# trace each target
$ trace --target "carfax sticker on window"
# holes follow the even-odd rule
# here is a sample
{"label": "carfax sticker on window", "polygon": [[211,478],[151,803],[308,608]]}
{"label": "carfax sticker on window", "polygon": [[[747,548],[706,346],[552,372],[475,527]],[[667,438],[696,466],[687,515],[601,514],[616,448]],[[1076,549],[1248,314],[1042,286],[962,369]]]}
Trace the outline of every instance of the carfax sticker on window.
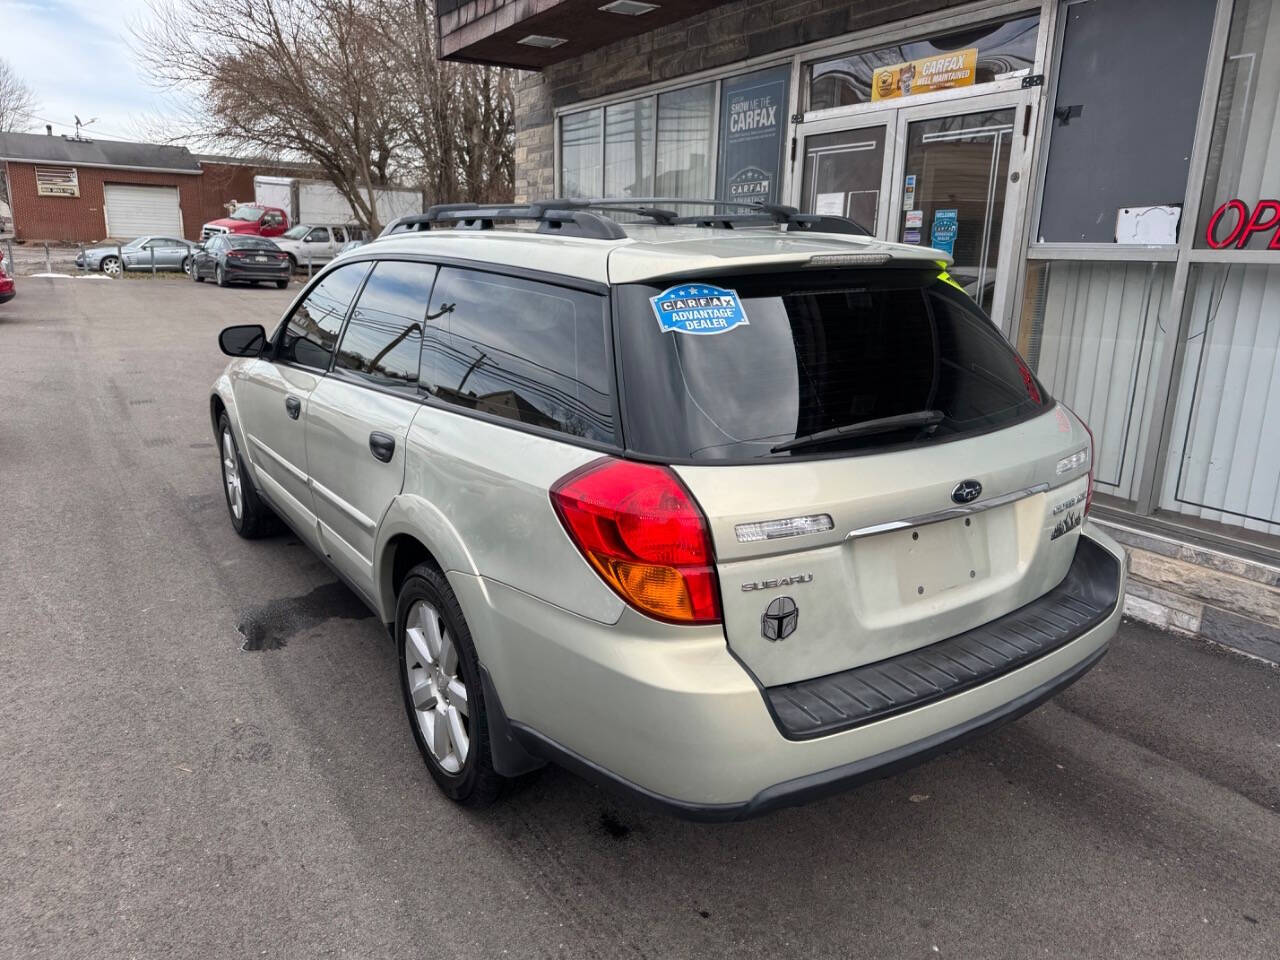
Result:
{"label": "carfax sticker on window", "polygon": [[750,324],[736,291],[708,284],[691,283],[670,288],[650,299],[654,313],[662,330],[693,335],[705,335],[722,334],[738,326]]}

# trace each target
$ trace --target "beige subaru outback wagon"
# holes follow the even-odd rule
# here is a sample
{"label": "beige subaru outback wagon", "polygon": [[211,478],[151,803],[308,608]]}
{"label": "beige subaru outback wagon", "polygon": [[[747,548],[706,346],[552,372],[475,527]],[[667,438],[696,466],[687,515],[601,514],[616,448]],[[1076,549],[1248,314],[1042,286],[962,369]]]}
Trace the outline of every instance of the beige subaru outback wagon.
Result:
{"label": "beige subaru outback wagon", "polygon": [[507,780],[550,761],[660,808],[699,820],[735,819],[810,800],[904,768],[1022,714],[1085,674],[1103,655],[1120,619],[1126,565],[1120,548],[1087,521],[1092,494],[1092,439],[1084,423],[1051,397],[994,325],[949,276],[945,254],[868,239],[846,220],[802,215],[789,208],[706,203],[683,215],[670,203],[554,201],[516,208],[442,207],[395,222],[381,238],[334,262],[309,283],[271,334],[259,325],[227,328],[220,344],[234,359],[212,388],[211,407],[231,524],[246,539],[287,524],[366,602],[395,638],[408,725],[432,775],[449,798],[475,806],[494,800]]}

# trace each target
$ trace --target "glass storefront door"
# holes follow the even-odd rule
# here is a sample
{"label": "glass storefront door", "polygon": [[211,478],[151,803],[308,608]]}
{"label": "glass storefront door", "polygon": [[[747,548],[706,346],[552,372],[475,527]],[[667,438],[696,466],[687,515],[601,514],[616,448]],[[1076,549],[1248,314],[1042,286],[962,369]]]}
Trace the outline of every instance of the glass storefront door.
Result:
{"label": "glass storefront door", "polygon": [[999,241],[1004,217],[1006,186],[1015,115],[1012,108],[907,121],[898,240],[943,249],[954,257],[951,275],[983,309],[992,312],[999,262]]}
{"label": "glass storefront door", "polygon": [[1034,97],[1020,93],[969,98],[919,107],[897,107],[860,113],[856,119],[827,119],[803,125],[796,204],[805,212],[850,216],[879,238],[947,250],[955,260],[951,274],[1008,334],[1011,329],[1013,243],[1029,157],[1023,130],[1033,129]]}
{"label": "glass storefront door", "polygon": [[807,137],[802,189],[802,208],[807,212],[847,217],[862,225],[873,234],[881,236],[887,225],[881,214],[881,199],[887,193],[889,169],[885,162],[888,127],[884,121],[872,126]]}

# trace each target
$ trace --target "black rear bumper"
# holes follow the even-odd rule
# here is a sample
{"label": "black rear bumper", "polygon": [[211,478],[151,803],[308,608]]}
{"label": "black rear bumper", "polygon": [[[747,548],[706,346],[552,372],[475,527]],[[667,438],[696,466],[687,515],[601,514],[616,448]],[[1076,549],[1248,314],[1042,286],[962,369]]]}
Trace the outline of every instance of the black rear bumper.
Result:
{"label": "black rear bumper", "polygon": [[836,733],[920,707],[997,678],[1059,648],[1108,619],[1119,601],[1121,578],[1120,563],[1111,553],[1089,538],[1081,536],[1072,564],[1062,582],[1049,592],[1013,612],[971,630],[908,653],[827,676],[766,688],[766,699],[780,732],[789,739],[804,740]]}

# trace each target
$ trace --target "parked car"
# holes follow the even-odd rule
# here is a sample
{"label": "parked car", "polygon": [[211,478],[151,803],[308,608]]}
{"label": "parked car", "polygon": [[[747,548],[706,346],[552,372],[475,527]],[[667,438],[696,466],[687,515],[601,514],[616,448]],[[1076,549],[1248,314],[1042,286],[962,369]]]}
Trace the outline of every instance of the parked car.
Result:
{"label": "parked car", "polygon": [[[902,769],[1026,712],[1094,667],[1117,629],[1126,574],[1123,550],[1091,523],[1093,441],[1084,422],[1052,398],[990,320],[953,282],[938,252],[832,232],[841,224],[781,208],[708,218],[636,209],[654,224],[622,224],[571,200],[525,207],[438,209],[413,218],[320,272],[269,335],[261,324],[225,328],[219,345],[234,358],[212,388],[211,408],[231,526],[244,538],[260,537],[283,520],[363,598],[394,637],[406,714],[427,768],[446,795],[470,806],[491,802],[506,780],[551,760],[649,804],[699,820],[735,819],[806,801]],[[536,221],[539,231],[492,229],[501,219]]]}
{"label": "parked car", "polygon": [[165,236],[142,236],[122,244],[103,244],[87,248],[75,258],[75,266],[80,269],[100,271],[110,276],[118,276],[122,270],[151,270],[153,257],[156,270],[176,270],[189,271],[191,258],[198,245],[184,239]]}
{"label": "parked car", "polygon": [[287,287],[291,271],[288,258],[271,240],[262,237],[235,235],[218,235],[210,238],[194,255],[190,272],[194,282],[202,282],[208,278],[214,279],[218,285],[224,287],[233,282],[249,282],[272,281],[281,289]]}
{"label": "parked car", "polygon": [[288,255],[294,270],[311,264],[315,268],[332,260],[358,229],[344,224],[298,224],[287,231],[275,242]]}
{"label": "parked car", "polygon": [[232,234],[274,237],[281,235],[290,227],[287,212],[281,208],[256,204],[243,204],[236,207],[228,217],[217,219],[207,222],[202,226],[201,239],[205,240],[214,235]]}
{"label": "parked car", "polygon": [[16,284],[14,279],[7,271],[4,262],[4,254],[0,250],[0,304],[6,303],[11,300],[16,296]]}

